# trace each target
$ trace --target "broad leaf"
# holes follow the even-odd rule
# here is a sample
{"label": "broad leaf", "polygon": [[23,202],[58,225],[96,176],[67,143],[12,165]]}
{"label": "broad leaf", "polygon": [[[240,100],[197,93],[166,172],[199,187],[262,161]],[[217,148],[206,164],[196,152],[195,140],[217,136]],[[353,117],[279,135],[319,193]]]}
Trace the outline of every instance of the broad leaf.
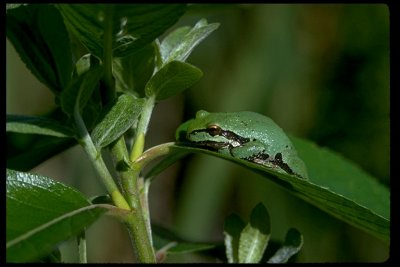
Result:
{"label": "broad leaf", "polygon": [[155,65],[155,48],[153,43],[152,43],[132,54],[128,56],[119,58],[115,58],[113,62],[113,73],[116,80],[116,86],[117,90],[122,91],[128,91],[134,93],[140,97],[145,97],[144,89],[145,85],[151,77],[154,71]]}
{"label": "broad leaf", "polygon": [[[6,141],[7,145],[6,149],[7,155],[7,168],[22,171],[28,171],[39,164],[53,156],[76,144],[76,140],[71,137],[58,137],[49,135],[45,135],[22,133],[7,131],[6,134]],[[48,129],[52,129],[58,131],[60,130],[58,126],[54,129],[54,125],[59,125],[62,121],[62,127],[69,129],[73,128],[72,122],[65,113],[62,112],[60,107],[56,109],[40,117],[48,121],[54,121],[58,123],[52,125],[47,123],[49,127]]]}
{"label": "broad leaf", "polygon": [[143,99],[138,99],[133,96],[129,94],[123,94],[119,96],[115,103],[113,103],[100,122],[94,129],[91,135],[94,143],[96,147],[104,147],[108,145],[124,134],[137,120],[140,114],[143,103]]}
{"label": "broad leaf", "polygon": [[283,245],[268,261],[268,263],[286,263],[289,259],[291,257],[299,252],[303,245],[303,237],[299,231],[297,229],[291,228],[287,233],[285,239],[285,241]]}
{"label": "broad leaf", "polygon": [[219,23],[214,23],[208,24],[206,19],[202,19],[197,22],[195,26],[191,29],[188,27],[182,27],[177,29],[171,33],[165,38],[161,44],[160,49],[161,54],[163,63],[165,64],[171,61],[177,60],[178,61],[185,61],[191,53],[196,46],[210,34],[219,27]]}
{"label": "broad leaf", "polygon": [[170,57],[171,51],[175,49],[180,45],[186,34],[191,30],[191,26],[184,26],[176,29],[167,35],[159,45],[159,51],[161,58],[161,65],[163,65],[167,62]]}
{"label": "broad leaf", "polygon": [[36,4],[34,5],[25,5],[15,8],[7,10],[7,36],[14,46],[19,55],[28,68],[37,78],[40,81],[48,87],[57,95],[69,82],[72,69],[72,59],[68,34],[58,10],[51,5],[47,4]]}
{"label": "broad leaf", "polygon": [[57,121],[49,118],[43,117],[34,116],[14,115],[7,115],[6,132],[14,132],[18,133],[31,134],[48,135],[58,137],[73,137],[73,130],[61,124]]}
{"label": "broad leaf", "polygon": [[104,44],[110,44],[112,51],[114,57],[119,57],[126,56],[134,52],[150,43],[175,23],[182,16],[186,9],[186,5],[179,4],[97,4],[58,4],[57,6],[63,17],[67,27],[88,49],[93,54],[101,58],[103,57]]}
{"label": "broad leaf", "polygon": [[275,182],[302,199],[339,219],[344,221],[377,237],[388,242],[390,234],[390,194],[388,189],[379,183],[376,179],[365,172],[353,163],[334,152],[326,148],[321,148],[309,141],[297,138],[290,137],[300,157],[306,164],[309,175],[309,180],[304,180],[288,174],[282,174],[264,166],[203,149],[188,146],[188,144],[178,144],[171,147],[169,156],[173,156],[177,153],[200,153],[207,154],[235,162]]}
{"label": "broad leaf", "polygon": [[226,252],[227,260],[228,258],[228,263],[238,263],[239,261],[238,255],[239,247],[239,243],[240,235],[245,225],[244,221],[237,215],[233,214],[231,215],[225,219],[224,228],[224,236],[225,236],[224,240]]}
{"label": "broad leaf", "polygon": [[77,143],[74,138],[62,138],[51,136],[32,134],[23,134],[10,132],[6,132],[6,139],[7,143],[6,150],[6,164],[7,168],[23,171],[28,171],[52,157],[71,147]]}
{"label": "broad leaf", "polygon": [[171,61],[171,62],[162,67],[150,80],[146,85],[145,92],[147,97],[155,95],[157,100],[163,100],[179,93],[193,85],[202,77],[202,71],[196,67],[187,63],[182,62],[178,61]]}
{"label": "broad leaf", "polygon": [[65,185],[46,177],[32,174],[19,172],[11,170],[7,170],[6,229],[6,234],[7,262],[30,262],[35,261],[48,254],[62,241],[76,235],[86,227],[92,223],[105,211],[107,206],[93,205],[78,191]]}
{"label": "broad leaf", "polygon": [[174,151],[174,153],[171,153],[167,156],[162,159],[155,165],[150,168],[150,170],[143,176],[147,179],[150,179],[156,176],[164,170],[180,159],[184,157],[189,153],[185,151]]}
{"label": "broad leaf", "polygon": [[252,211],[250,221],[241,232],[239,242],[239,248],[238,257],[239,263],[257,263],[261,260],[268,243],[270,236],[270,218],[268,213],[266,209],[263,204],[259,203]]}

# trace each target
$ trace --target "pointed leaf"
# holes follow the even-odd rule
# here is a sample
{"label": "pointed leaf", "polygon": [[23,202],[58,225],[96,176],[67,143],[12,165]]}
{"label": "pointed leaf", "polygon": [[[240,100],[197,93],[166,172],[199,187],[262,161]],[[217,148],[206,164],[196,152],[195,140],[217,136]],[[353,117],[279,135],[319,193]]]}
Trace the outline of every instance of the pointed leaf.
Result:
{"label": "pointed leaf", "polygon": [[44,84],[57,94],[69,83],[72,66],[72,58],[68,34],[58,10],[51,5],[47,4],[36,4],[34,5],[25,5],[15,8],[7,10],[7,36],[14,46],[19,55],[30,71]]}
{"label": "pointed leaf", "polygon": [[150,96],[155,95],[157,100],[163,100],[177,94],[195,84],[202,76],[202,71],[196,67],[187,63],[176,61],[171,61],[159,70],[150,80],[147,84],[145,90],[146,96]]}
{"label": "pointed leaf", "polygon": [[266,209],[263,204],[259,203],[252,211],[250,221],[243,230],[240,235],[239,244],[239,253],[238,251],[239,259],[239,263],[257,263],[261,260],[268,243],[270,236],[270,220],[269,215]]}
{"label": "pointed leaf", "polygon": [[19,172],[11,170],[7,170],[7,195],[6,208],[7,214],[6,218],[7,248],[7,262],[30,262],[35,261],[51,252],[58,243],[71,237],[77,234],[97,219],[106,209],[102,206],[91,205],[82,194],[74,189],[64,185],[49,178],[32,174]]}
{"label": "pointed leaf", "polygon": [[208,24],[206,19],[200,19],[192,29],[185,27],[179,28],[173,32],[163,40],[160,51],[161,51],[162,58],[164,63],[167,63],[174,60],[181,61],[185,61],[191,53],[196,46],[210,34],[219,27],[219,23],[214,23]]}
{"label": "pointed leaf", "polygon": [[175,150],[176,153],[171,152],[167,156],[162,159],[145,174],[144,176],[146,179],[150,179],[156,176],[174,163],[182,158],[188,154],[188,152],[182,151],[177,151]]}
{"label": "pointed leaf", "polygon": [[[356,165],[333,151],[326,148],[321,148],[309,141],[289,136],[297,151],[299,156],[306,164],[309,176],[309,180],[303,180],[288,174],[279,173],[271,169],[258,164],[236,158],[200,148],[188,147],[189,144],[181,144],[174,147],[177,149],[194,153],[203,153],[229,160],[260,174],[284,187],[289,191],[304,200],[339,219],[344,221],[373,235],[383,240],[389,241],[390,231],[390,194],[388,189],[379,183],[376,179],[365,172]],[[178,128],[177,137],[179,137],[182,129]],[[171,151],[175,150],[171,147]]]}
{"label": "pointed leaf", "polygon": [[291,228],[287,233],[285,239],[284,245],[268,260],[268,263],[286,263],[289,259],[291,257],[299,252],[303,245],[303,237],[299,231],[297,229]]}
{"label": "pointed leaf", "polygon": [[10,168],[21,171],[28,171],[52,157],[71,147],[77,143],[74,138],[61,138],[47,135],[27,134],[8,132],[7,131],[6,136],[7,145],[6,150],[7,156],[6,164],[7,168]]}
{"label": "pointed leaf", "polygon": [[186,9],[186,5],[178,4],[101,4],[94,5],[90,4],[58,4],[57,6],[61,13],[68,29],[87,47],[90,52],[99,57],[103,57],[104,41],[105,38],[111,38],[110,42],[112,47],[114,57],[119,57],[126,56],[134,52],[150,43],[175,23],[182,16]]}
{"label": "pointed leaf", "polygon": [[49,118],[43,117],[34,116],[12,115],[7,115],[6,132],[14,132],[18,133],[31,134],[48,135],[58,137],[73,137],[74,133],[73,130],[60,124],[58,121]]}
{"label": "pointed leaf", "polygon": [[191,30],[191,27],[187,26],[183,26],[176,29],[167,35],[163,40],[160,45],[159,49],[161,57],[162,63],[167,63],[167,62],[170,57],[171,52],[179,46],[182,42],[187,33]]}
{"label": "pointed leaf", "polygon": [[[21,133],[6,131],[6,141],[7,145],[6,149],[7,157],[7,168],[22,171],[28,171],[39,164],[53,156],[76,144],[76,139],[71,137],[58,137],[47,135],[30,134],[26,133],[25,134]],[[61,108],[56,108],[56,109],[42,116],[52,121],[56,121],[59,126],[62,121],[64,127],[71,129],[73,128],[72,123],[66,114],[62,112]]]}
{"label": "pointed leaf", "polygon": [[127,131],[137,120],[142,108],[143,103],[143,99],[138,99],[133,96],[129,94],[121,94],[116,101],[106,113],[103,118],[93,131],[91,135],[95,146],[100,148],[104,147],[108,145],[114,141]]}
{"label": "pointed leaf", "polygon": [[226,252],[227,260],[228,258],[228,263],[238,263],[239,261],[238,255],[239,247],[239,243],[240,235],[245,225],[244,221],[237,215],[233,214],[231,215],[225,219],[224,230],[224,236],[225,236],[224,240]]}

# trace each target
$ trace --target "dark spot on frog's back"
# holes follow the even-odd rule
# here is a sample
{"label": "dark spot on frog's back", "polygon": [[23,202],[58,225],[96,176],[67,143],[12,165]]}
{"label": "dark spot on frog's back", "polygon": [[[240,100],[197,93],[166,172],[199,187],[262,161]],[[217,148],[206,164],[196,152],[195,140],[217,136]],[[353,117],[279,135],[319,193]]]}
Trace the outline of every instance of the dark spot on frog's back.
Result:
{"label": "dark spot on frog's back", "polygon": [[277,153],[275,156],[275,158],[273,162],[275,164],[281,168],[289,174],[294,174],[293,170],[291,169],[287,163],[283,162],[282,155],[281,153]]}
{"label": "dark spot on frog's back", "polygon": [[255,155],[251,156],[247,158],[244,158],[247,160],[251,162],[258,163],[258,164],[262,164],[268,160],[269,159],[269,155],[268,155],[265,151],[261,152]]}

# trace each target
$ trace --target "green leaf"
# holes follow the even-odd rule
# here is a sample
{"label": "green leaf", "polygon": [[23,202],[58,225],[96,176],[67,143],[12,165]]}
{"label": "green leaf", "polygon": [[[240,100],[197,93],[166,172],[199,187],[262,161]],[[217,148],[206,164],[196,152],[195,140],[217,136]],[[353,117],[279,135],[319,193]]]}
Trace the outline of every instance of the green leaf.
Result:
{"label": "green leaf", "polygon": [[303,245],[303,237],[299,231],[297,229],[291,228],[287,233],[285,239],[284,245],[269,259],[267,263],[286,263],[289,259],[291,257],[299,252]]}
{"label": "green leaf", "polygon": [[72,69],[72,57],[70,47],[69,37],[58,10],[51,5],[47,4],[37,4],[33,5],[24,5],[17,8],[7,10],[7,36],[14,46],[19,55],[28,68],[37,78],[57,95],[69,82]]}
{"label": "green leaf", "polygon": [[23,134],[10,132],[6,132],[6,139],[7,144],[6,148],[7,154],[6,166],[9,168],[21,171],[28,171],[50,158],[71,147],[77,143],[74,138],[62,138],[50,136],[31,134]]}
{"label": "green leaf", "polygon": [[116,80],[116,86],[117,90],[122,91],[128,91],[134,93],[139,97],[145,97],[144,89],[146,84],[151,77],[154,71],[155,65],[155,47],[153,43],[152,43],[137,51],[137,52],[125,57],[115,58],[113,62],[113,73]]}
{"label": "green leaf", "polygon": [[174,60],[179,61],[185,61],[191,53],[196,46],[210,34],[219,27],[219,23],[214,23],[208,24],[206,19],[200,19],[192,29],[188,27],[181,27],[177,29],[170,34],[165,38],[161,44],[160,50],[162,58],[164,64]]}
{"label": "green leaf", "polygon": [[[183,144],[175,146],[177,150],[195,153],[204,153],[229,160],[260,174],[282,186],[300,198],[341,220],[346,222],[375,236],[388,242],[390,234],[390,194],[388,189],[356,165],[333,151],[325,148],[321,148],[312,142],[297,138],[292,137],[290,138],[296,149],[300,157],[306,164],[309,176],[309,180],[304,180],[288,174],[279,173],[271,169],[258,164],[224,155],[200,148],[188,147]],[[172,147],[170,153],[176,153]]]}
{"label": "green leaf", "polygon": [[105,206],[91,205],[82,194],[74,189],[46,177],[32,174],[19,172],[11,170],[7,170],[7,180],[6,185],[7,189],[6,210],[6,234],[7,262],[31,262],[35,261],[51,252],[58,243],[77,234],[83,229],[92,223],[106,210]]}
{"label": "green leaf", "polygon": [[7,115],[6,132],[12,132],[28,134],[32,134],[47,135],[59,137],[73,137],[74,133],[73,130],[60,124],[58,121],[49,118],[43,117],[34,116],[12,115]]}
{"label": "green leaf", "polygon": [[191,28],[191,27],[187,26],[183,26],[176,29],[170,33],[164,38],[159,47],[159,50],[161,58],[161,65],[163,65],[167,62],[170,57],[171,52],[179,46],[182,42],[185,36],[190,32]]}
{"label": "green leaf", "polygon": [[101,78],[103,74],[103,68],[100,64],[98,60],[91,55],[88,54],[79,59],[76,64],[73,77],[66,89],[62,91],[61,97],[61,107],[64,112],[69,115],[73,115],[75,107],[79,97],[79,107],[81,111],[89,101],[93,93],[98,86]]}
{"label": "green leaf", "polygon": [[268,213],[266,209],[262,203],[259,203],[252,211],[250,221],[242,231],[240,235],[239,244],[239,250],[238,255],[239,263],[257,263],[261,260],[268,243],[270,236],[270,218]]}
{"label": "green leaf", "polygon": [[95,146],[101,148],[107,146],[121,136],[136,122],[138,117],[140,114],[143,103],[143,99],[138,99],[133,96],[129,94],[123,94],[119,96],[115,103],[113,103],[100,122],[94,129],[91,135]]}
{"label": "green leaf", "polygon": [[322,148],[311,142],[303,139],[293,137],[291,138],[297,149],[300,157],[306,162],[308,168],[312,183],[318,185],[338,194],[374,211],[378,215],[386,219],[390,219],[390,203],[389,192],[387,188],[378,182],[376,178],[367,173],[358,166],[339,154],[327,148]]}
{"label": "green leaf", "polygon": [[196,67],[187,63],[176,61],[171,61],[159,70],[150,80],[146,85],[145,91],[147,96],[156,95],[156,100],[163,100],[179,93],[193,85],[202,77],[202,71]]}
{"label": "green leaf", "polygon": [[[69,137],[59,137],[47,135],[31,134],[27,134],[7,131],[6,134],[6,141],[7,145],[6,149],[7,157],[7,168],[22,171],[28,171],[39,164],[53,156],[76,144],[76,139]],[[52,121],[56,121],[59,126],[61,121],[64,128],[73,129],[72,123],[66,114],[62,112],[61,108],[56,108],[56,109],[41,117]],[[54,126],[48,126],[53,128]]]}
{"label": "green leaf", "polygon": [[188,152],[182,151],[176,151],[176,153],[171,153],[167,156],[162,159],[155,165],[151,167],[151,169],[143,176],[147,179],[151,179],[159,174],[174,163],[188,154]]}
{"label": "green leaf", "polygon": [[245,225],[244,221],[237,215],[236,214],[232,214],[225,219],[224,228],[224,236],[225,236],[224,240],[226,252],[227,260],[228,258],[228,263],[238,263],[239,261],[238,255],[239,247],[239,243],[240,235]]}
{"label": "green leaf", "polygon": [[178,21],[185,11],[187,5],[179,4],[97,4],[58,4],[57,6],[61,13],[67,27],[87,48],[93,54],[101,58],[103,55],[104,43],[110,42],[114,57],[121,57],[126,56],[138,50],[151,42]]}

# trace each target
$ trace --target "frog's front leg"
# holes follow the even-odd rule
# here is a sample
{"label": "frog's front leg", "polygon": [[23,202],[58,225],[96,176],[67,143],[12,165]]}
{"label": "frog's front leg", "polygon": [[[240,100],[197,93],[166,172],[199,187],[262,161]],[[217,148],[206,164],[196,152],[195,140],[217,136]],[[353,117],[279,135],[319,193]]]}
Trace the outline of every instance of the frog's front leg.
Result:
{"label": "frog's front leg", "polygon": [[271,156],[266,153],[266,148],[264,144],[260,142],[255,140],[256,141],[252,141],[242,144],[241,146],[235,147],[230,148],[230,153],[233,157],[247,160],[253,162],[257,163],[262,164],[268,161],[270,157]]}

